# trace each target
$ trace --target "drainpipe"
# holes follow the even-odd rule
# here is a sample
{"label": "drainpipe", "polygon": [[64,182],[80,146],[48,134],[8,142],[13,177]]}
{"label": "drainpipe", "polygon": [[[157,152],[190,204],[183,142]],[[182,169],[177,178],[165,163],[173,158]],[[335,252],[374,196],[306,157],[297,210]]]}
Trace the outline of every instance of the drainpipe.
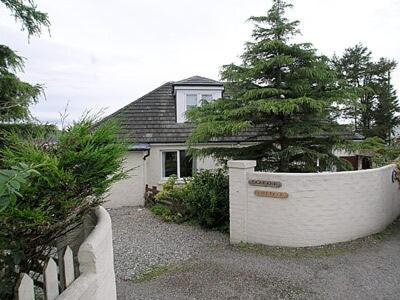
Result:
{"label": "drainpipe", "polygon": [[146,158],[150,156],[150,149],[151,148],[147,149],[147,153],[146,154],[143,158],[144,162],[146,159]]}

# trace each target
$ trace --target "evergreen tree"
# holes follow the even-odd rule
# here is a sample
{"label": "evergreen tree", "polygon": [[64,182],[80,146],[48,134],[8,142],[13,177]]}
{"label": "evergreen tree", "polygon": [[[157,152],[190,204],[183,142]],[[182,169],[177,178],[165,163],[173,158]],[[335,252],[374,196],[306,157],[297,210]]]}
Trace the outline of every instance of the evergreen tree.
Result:
{"label": "evergreen tree", "polygon": [[376,94],[376,105],[372,113],[374,122],[370,135],[373,136],[377,136],[386,141],[390,144],[396,128],[400,125],[400,117],[397,115],[400,111],[400,107],[395,89],[390,82],[390,73],[395,64],[382,59],[378,64],[386,69],[391,69],[386,72],[382,72],[382,75],[374,85],[374,90]]}
{"label": "evergreen tree", "polygon": [[373,61],[371,51],[366,47],[361,44],[346,49],[342,57],[334,57],[333,62],[340,78],[344,80],[345,84],[349,87],[356,89],[358,97],[351,105],[345,105],[343,108],[343,117],[352,121],[355,130],[367,137],[377,136],[388,141],[396,126],[400,125],[400,120],[396,115],[400,110],[396,93],[390,82],[390,73],[395,69],[396,65],[395,61],[383,58],[377,61]]}
{"label": "evergreen tree", "polygon": [[293,5],[283,0],[274,0],[272,7],[265,16],[249,18],[256,24],[252,35],[253,41],[246,44],[240,65],[230,64],[223,67],[221,73],[229,99],[221,99],[208,103],[203,103],[201,107],[189,110],[187,114],[190,121],[194,123],[196,128],[188,141],[193,150],[199,144],[218,138],[256,130],[259,143],[245,148],[210,148],[192,151],[205,155],[210,155],[222,159],[257,159],[259,169],[286,172],[312,172],[329,168],[333,165],[345,167],[345,162],[333,155],[331,150],[342,141],[342,127],[335,120],[337,110],[334,106],[344,98],[344,92],[338,89],[335,71],[331,67],[327,58],[318,55],[310,43],[295,43],[291,39],[298,34],[298,21],[289,21],[285,16],[285,11]]}
{"label": "evergreen tree", "polygon": [[345,49],[343,56],[341,57],[333,56],[333,64],[341,80],[342,85],[353,88],[358,97],[354,101],[350,101],[342,107],[342,113],[341,117],[351,120],[355,131],[364,134],[371,118],[371,109],[370,109],[372,101],[371,89],[368,85],[370,81],[370,75],[368,71],[371,64],[371,57],[372,53],[367,48],[360,44],[358,44],[353,47]]}
{"label": "evergreen tree", "polygon": [[[19,71],[23,72],[24,62],[22,57],[17,55],[15,52],[5,45],[0,45],[0,122],[5,123],[27,120],[30,118],[29,107],[32,104],[37,102],[39,96],[42,92],[42,86],[37,84],[33,85],[20,80],[15,73]],[[0,0],[11,12],[14,17],[22,23],[22,29],[28,31],[28,36],[35,35],[40,35],[42,27],[48,27],[50,23],[48,19],[47,14],[37,10],[35,3],[31,0],[30,1],[12,0]]]}
{"label": "evergreen tree", "polygon": [[37,84],[36,85],[32,85],[19,79],[15,73],[18,71],[23,71],[23,59],[5,45],[0,45],[0,122],[9,122],[27,120],[30,118],[29,107],[32,104],[37,102],[42,90],[42,86]]}

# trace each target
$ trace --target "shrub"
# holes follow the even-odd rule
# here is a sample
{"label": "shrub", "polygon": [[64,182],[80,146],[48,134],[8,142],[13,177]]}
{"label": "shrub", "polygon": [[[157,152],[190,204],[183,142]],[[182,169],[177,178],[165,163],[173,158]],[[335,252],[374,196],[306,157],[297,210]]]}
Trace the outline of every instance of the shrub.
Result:
{"label": "shrub", "polygon": [[[181,185],[176,184],[177,176],[171,176],[163,186],[163,190],[156,195],[156,200],[170,206],[163,207],[160,212],[158,207],[152,209],[153,213],[164,215],[163,219],[167,219],[171,221],[179,220],[179,222],[191,220],[206,228],[217,229],[225,232],[229,226],[229,182],[228,177],[223,170],[209,171],[211,170],[205,170],[197,173],[190,180],[185,182]],[[169,208],[168,212],[164,211]]]}
{"label": "shrub", "polygon": [[163,204],[156,204],[151,207],[150,206],[150,211],[161,218],[163,221],[168,222],[180,223],[184,221],[183,215],[177,212],[173,212],[171,208],[172,207],[167,206]]}
{"label": "shrub", "polygon": [[187,187],[187,193],[185,201],[187,207],[191,214],[191,218],[198,222],[202,227],[220,229],[218,230],[226,231],[229,227],[229,182],[228,177],[224,171],[220,169],[215,171],[205,170],[194,175]]}
{"label": "shrub", "polygon": [[185,203],[185,199],[187,198],[189,185],[186,181],[180,184],[177,183],[177,176],[170,176],[167,181],[163,184],[162,189],[155,197],[156,201],[157,201],[165,205],[168,205],[171,216],[173,216],[170,221],[182,222],[189,218],[190,214],[187,207]]}
{"label": "shrub", "polygon": [[[57,143],[44,144],[30,139],[22,139],[15,136],[7,143],[7,147],[1,151],[2,165],[7,169],[2,171],[4,181],[0,182],[1,205],[0,214],[0,278],[0,299],[7,299],[12,297],[13,288],[20,273],[26,273],[32,270],[40,270],[43,266],[43,261],[45,257],[51,254],[52,246],[70,230],[80,225],[83,219],[91,210],[103,202],[103,195],[114,182],[126,176],[121,167],[126,147],[117,140],[118,127],[112,123],[105,123],[93,129],[95,119],[85,118],[61,132]],[[6,178],[15,171],[20,180],[10,180]],[[21,166],[18,170],[15,166]]]}

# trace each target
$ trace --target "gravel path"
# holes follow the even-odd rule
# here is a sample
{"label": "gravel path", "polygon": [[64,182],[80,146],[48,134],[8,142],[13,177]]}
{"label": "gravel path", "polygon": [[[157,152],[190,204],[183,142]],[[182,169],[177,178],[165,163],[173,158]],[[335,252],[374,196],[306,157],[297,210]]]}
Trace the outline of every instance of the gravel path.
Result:
{"label": "gravel path", "polygon": [[125,207],[120,209],[107,209],[112,217],[113,231],[114,261],[117,280],[123,281],[130,280],[150,267],[155,266],[171,264],[186,260],[198,255],[207,249],[220,245],[224,245],[228,243],[228,237],[217,232],[207,232],[199,228],[189,226],[174,224],[170,224],[163,222],[146,209],[138,208]]}
{"label": "gravel path", "polygon": [[[117,279],[118,299],[400,299],[400,232],[382,242],[367,244],[353,251],[328,257],[277,257],[267,256],[256,251],[242,250],[230,246],[226,235],[214,232],[208,232],[194,227],[163,223],[146,210],[135,208],[109,210],[113,221],[115,263]],[[157,276],[141,282],[131,279],[152,267],[160,265],[173,266]]]}

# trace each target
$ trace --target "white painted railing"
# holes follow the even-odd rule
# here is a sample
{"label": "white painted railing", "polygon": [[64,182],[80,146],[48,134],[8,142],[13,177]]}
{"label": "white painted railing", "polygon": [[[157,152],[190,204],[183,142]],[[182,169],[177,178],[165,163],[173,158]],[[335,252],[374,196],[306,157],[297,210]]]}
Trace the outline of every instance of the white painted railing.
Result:
{"label": "white painted railing", "polygon": [[[67,246],[61,255],[58,260],[58,266],[52,257],[46,261],[43,272],[43,290],[46,300],[74,300],[79,299],[92,300],[107,299],[112,300],[116,299],[115,273],[114,272],[112,240],[111,220],[109,215],[103,207],[98,207],[95,212],[97,219],[97,223],[95,227],[79,248],[78,255],[78,260],[80,276],[75,278],[73,255],[71,248]],[[34,282],[28,274],[22,273],[15,289],[15,295],[17,300],[35,300],[34,286]]]}
{"label": "white painted railing", "polygon": [[[60,293],[60,285],[67,289],[75,279],[73,253],[71,249],[68,245],[63,252],[62,258],[57,261],[63,265],[59,268],[54,259],[50,257],[45,263],[42,275],[43,279],[43,288],[45,299],[51,300],[55,299]],[[15,295],[17,300],[28,300],[35,299],[34,288],[34,280],[27,274],[22,272],[16,286]],[[59,284],[59,278],[64,281]]]}

